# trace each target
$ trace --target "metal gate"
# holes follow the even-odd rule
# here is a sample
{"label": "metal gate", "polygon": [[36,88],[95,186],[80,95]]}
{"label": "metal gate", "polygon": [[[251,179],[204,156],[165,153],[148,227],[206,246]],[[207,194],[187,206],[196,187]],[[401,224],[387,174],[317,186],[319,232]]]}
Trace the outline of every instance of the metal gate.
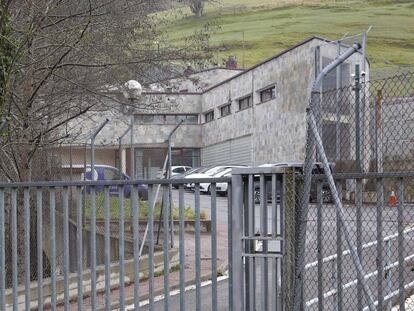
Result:
{"label": "metal gate", "polygon": [[[246,168],[234,169],[232,173],[233,197],[231,214],[232,220],[232,249],[231,268],[232,274],[231,281],[233,310],[283,310],[285,285],[289,275],[286,264],[285,228],[284,223],[286,206],[290,203],[283,199],[284,187],[286,177],[285,172],[286,168]],[[256,198],[259,192],[260,198]],[[260,203],[256,204],[258,199]]]}
{"label": "metal gate", "polygon": [[[297,226],[295,260],[294,310],[395,310],[411,310],[414,306],[413,298],[414,276],[412,269],[414,254],[413,234],[414,214],[414,174],[412,144],[414,133],[412,122],[414,114],[414,74],[405,74],[378,81],[366,81],[365,72],[357,65],[354,69],[354,82],[345,88],[341,85],[335,89],[321,91],[320,84],[324,76],[337,69],[339,64],[360,49],[361,45],[353,44],[334,61],[321,71],[313,87],[310,106],[307,112],[308,128],[304,174],[297,179],[302,185],[297,203],[298,211],[295,222]],[[322,162],[324,171],[316,175],[311,172],[315,161]],[[317,202],[309,202],[311,188],[317,188]]]}
{"label": "metal gate", "polygon": [[[202,304],[208,304],[211,310],[218,310],[218,296],[223,295],[228,302],[229,292],[218,293],[217,288],[219,273],[226,274],[228,252],[227,223],[228,199],[216,196],[216,185],[228,184],[227,191],[231,197],[231,178],[212,179],[161,180],[149,180],[8,183],[0,184],[0,310],[60,309],[125,310],[152,310],[159,309],[161,305],[164,310],[184,310],[189,300],[195,296],[194,309],[200,310]],[[211,195],[207,198],[200,195],[200,182],[211,183]],[[211,286],[208,297],[201,296],[202,284],[204,280],[210,280]],[[177,185],[179,190],[173,190],[171,203],[168,194],[171,184]],[[185,192],[183,187],[188,184],[194,184],[194,192]],[[174,301],[170,294],[179,289],[179,300]],[[194,285],[195,291],[187,293],[188,285]]]}

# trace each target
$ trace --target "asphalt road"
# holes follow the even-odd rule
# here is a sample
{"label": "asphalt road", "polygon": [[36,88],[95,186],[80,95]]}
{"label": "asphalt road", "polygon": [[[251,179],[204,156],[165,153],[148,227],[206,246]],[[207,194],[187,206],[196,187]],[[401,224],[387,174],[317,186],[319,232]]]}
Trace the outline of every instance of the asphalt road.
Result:
{"label": "asphalt road", "polygon": [[[378,211],[376,206],[365,204],[361,211],[361,239],[363,244],[374,241],[380,233],[383,238],[398,233],[397,220],[398,213],[396,207],[385,205],[381,211],[382,215],[382,231],[378,231]],[[335,254],[339,251],[348,249],[345,239],[337,240],[338,226],[335,207],[330,204],[325,204],[322,210],[322,228],[321,232],[322,246],[321,250],[323,257]],[[335,288],[338,278],[342,278],[342,285],[356,280],[356,273],[351,256],[347,255],[342,258],[342,264],[337,264],[337,260],[323,265],[322,278],[324,293]],[[309,213],[306,249],[306,263],[316,261],[318,252],[317,241],[317,210],[315,205],[311,205]],[[356,218],[357,210],[354,204],[344,204],[344,211],[347,230],[354,246],[356,242],[357,226]],[[365,273],[370,273],[377,269],[378,250],[376,244],[362,251],[362,262]],[[312,268],[307,271],[304,292],[306,301],[317,297],[318,279],[317,268]],[[398,261],[398,240],[394,238],[382,246],[383,263],[390,264]],[[398,288],[398,269],[391,269],[385,273],[387,278],[383,280],[384,295]],[[226,197],[217,196],[217,218],[219,223],[227,223],[228,202]],[[342,300],[349,310],[356,309],[356,287],[352,286],[342,292]],[[409,229],[414,223],[414,205],[407,204],[404,208],[404,228]],[[414,253],[414,231],[406,235],[404,241],[404,258]],[[210,218],[211,206],[211,197],[207,195],[200,195],[200,207]],[[414,281],[414,273],[411,268],[414,264],[414,260],[409,260],[404,270],[405,284]],[[202,289],[203,305],[204,310],[211,310],[209,286]],[[219,292],[220,310],[227,310],[227,291],[222,288]],[[184,199],[185,205],[194,208],[195,197],[193,192],[185,192]],[[333,295],[325,299],[325,308],[330,309],[340,297]],[[190,290],[186,295],[190,310],[194,310],[195,296]],[[378,281],[376,275],[368,279],[367,284],[375,293]],[[179,295],[170,299],[171,310],[179,310]],[[255,205],[255,226],[257,231],[260,221],[259,215],[260,205]],[[173,190],[173,203],[178,207],[178,190]],[[268,226],[270,227],[272,219],[270,206],[268,206]],[[256,269],[256,275],[260,280],[261,269]],[[225,287],[228,282],[224,281],[218,286]],[[316,309],[317,304],[315,304],[310,310]],[[157,305],[163,305],[161,300]],[[343,233],[345,228],[340,228]]]}

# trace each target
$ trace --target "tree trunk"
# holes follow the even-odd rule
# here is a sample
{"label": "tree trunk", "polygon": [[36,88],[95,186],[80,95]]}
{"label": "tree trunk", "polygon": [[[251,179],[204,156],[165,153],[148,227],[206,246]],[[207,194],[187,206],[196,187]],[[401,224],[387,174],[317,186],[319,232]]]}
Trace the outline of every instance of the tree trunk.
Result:
{"label": "tree trunk", "polygon": [[197,18],[201,18],[203,14],[204,6],[204,0],[189,0],[191,1],[190,8],[192,12]]}

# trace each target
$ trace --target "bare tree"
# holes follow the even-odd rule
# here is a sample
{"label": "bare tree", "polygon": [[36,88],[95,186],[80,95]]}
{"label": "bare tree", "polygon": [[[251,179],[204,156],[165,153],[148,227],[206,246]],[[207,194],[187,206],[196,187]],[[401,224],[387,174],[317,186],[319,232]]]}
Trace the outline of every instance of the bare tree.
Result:
{"label": "bare tree", "polygon": [[214,0],[184,0],[188,5],[191,11],[197,18],[201,18],[203,14],[204,10],[205,3],[210,2],[210,3],[215,2],[217,2]]}
{"label": "bare tree", "polygon": [[163,66],[165,63],[198,62],[208,57],[205,47],[196,38],[186,41],[185,46],[175,47],[166,45],[156,26],[164,21],[148,13],[153,12],[151,2],[136,0],[103,1],[93,0],[74,1],[66,0],[44,0],[38,1],[10,0],[3,4],[3,14],[9,17],[10,32],[6,37],[13,50],[7,74],[2,85],[2,93],[3,104],[1,114],[10,119],[6,140],[3,142],[0,169],[9,181],[28,181],[36,177],[32,175],[31,162],[38,149],[56,142],[67,134],[63,130],[67,122],[91,110],[106,109],[114,100],[109,100],[108,87],[121,84],[128,79],[148,80],[155,77],[147,77],[150,68]]}
{"label": "bare tree", "polygon": [[[148,74],[155,68],[171,68],[180,64],[201,64],[210,57],[207,44],[201,44],[209,35],[197,33],[181,46],[168,45],[159,31],[159,25],[166,22],[152,13],[158,8],[153,6],[152,1],[134,0],[78,0],[2,0],[0,17],[0,117],[8,120],[7,128],[0,138],[0,179],[8,181],[21,181],[42,180],[49,178],[45,173],[47,161],[39,161],[48,157],[47,149],[57,145],[70,134],[66,127],[72,121],[91,111],[103,111],[121,104],[108,90],[132,78],[142,81],[157,80]],[[18,237],[19,267],[24,267],[23,234],[23,215],[19,211],[18,220]],[[22,281],[23,273],[19,273],[19,281]],[[33,231],[32,238],[37,235]]]}

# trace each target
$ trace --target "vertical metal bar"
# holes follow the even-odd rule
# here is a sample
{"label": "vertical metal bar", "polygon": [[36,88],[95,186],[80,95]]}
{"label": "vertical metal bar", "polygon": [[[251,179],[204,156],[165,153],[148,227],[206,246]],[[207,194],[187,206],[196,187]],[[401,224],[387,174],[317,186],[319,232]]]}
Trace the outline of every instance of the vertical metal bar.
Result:
{"label": "vertical metal bar", "polygon": [[377,299],[378,303],[377,306],[378,310],[383,310],[384,306],[383,305],[384,294],[383,296],[383,280],[384,276],[383,255],[383,225],[382,218],[384,202],[384,184],[382,178],[378,178],[377,181],[377,233],[376,237],[377,241],[377,261],[376,259],[378,275],[377,276],[377,285],[378,295]]}
{"label": "vertical metal bar", "polygon": [[[243,189],[243,230],[242,236],[246,236],[249,232],[249,225],[250,221],[248,220],[249,214],[249,196],[248,192],[249,188],[249,184],[244,178]],[[245,266],[244,275],[244,280],[246,285],[245,290],[246,294],[244,298],[245,300],[245,304],[246,308],[249,308],[249,304],[251,300],[250,297],[255,292],[254,288],[250,286],[251,284],[250,280],[252,279],[251,276],[253,270],[249,270],[250,258],[245,256],[244,261]],[[254,249],[254,244],[253,246],[250,240],[246,240],[242,242],[244,250],[244,252],[252,252],[252,249]]]}
{"label": "vertical metal bar", "polygon": [[[340,65],[336,67],[336,96],[335,100],[336,120],[336,140],[335,138],[336,146],[336,161],[340,160],[341,156],[341,135],[340,131],[341,119],[341,107],[340,103],[341,99],[342,75],[342,65]],[[341,43],[339,40],[337,43],[337,55],[335,56],[339,57],[341,53]]]}
{"label": "vertical metal bar", "polygon": [[5,264],[5,212],[4,195],[4,191],[2,188],[0,191],[0,310],[5,310],[5,273],[6,269]]}
{"label": "vertical metal bar", "polygon": [[355,120],[356,124],[355,125],[355,151],[356,153],[355,158],[358,171],[359,172],[361,172],[362,168],[361,157],[361,122],[360,117],[361,119],[360,112],[360,69],[359,64],[355,64],[355,88],[354,86],[355,93]]}
{"label": "vertical metal bar", "polygon": [[125,310],[125,281],[124,277],[125,273],[125,264],[124,241],[125,241],[124,234],[124,223],[125,219],[124,202],[124,187],[120,186],[118,189],[119,195],[119,271],[120,273],[119,278],[120,286],[119,290],[120,308],[121,311]]}
{"label": "vertical metal bar", "polygon": [[234,300],[233,293],[233,266],[233,233],[232,216],[233,218],[232,207],[233,185],[232,186],[233,179],[232,182],[228,184],[227,195],[228,196],[227,201],[227,216],[228,238],[228,271],[229,275],[228,282],[229,307],[229,311],[235,311],[233,304]]}
{"label": "vertical metal bar", "polygon": [[[148,195],[149,198],[148,203],[148,240],[149,252],[148,256],[149,284],[149,307],[150,311],[154,311],[154,240],[153,217],[153,210],[152,206],[154,205],[154,186],[149,184]],[[145,243],[144,239],[141,243]]]}
{"label": "vertical metal bar", "polygon": [[367,146],[365,138],[366,136],[366,128],[365,126],[368,122],[366,115],[367,111],[366,110],[366,73],[365,75],[366,69],[366,61],[365,63],[366,55],[366,37],[367,33],[365,31],[362,35],[362,58],[363,58],[361,66],[360,79],[360,105],[361,135],[361,172],[365,170],[366,163],[365,160],[365,155]]}
{"label": "vertical metal bar", "polygon": [[331,262],[331,279],[332,285],[331,283],[332,288],[336,289],[336,292],[333,297],[333,310],[338,310],[338,297],[337,292],[338,294],[337,287],[337,260],[335,259],[334,258]]}
{"label": "vertical metal bar", "polygon": [[[169,310],[169,252],[168,254],[169,248],[169,210],[170,208],[168,200],[169,199],[168,190],[168,186],[163,186],[163,202],[164,206],[163,211],[163,231],[164,235],[163,239],[164,239],[163,243],[164,259],[164,310],[167,311]],[[196,247],[196,253],[197,251],[197,245]],[[197,270],[197,263],[196,268]]]}
{"label": "vertical metal bar", "polygon": [[217,303],[217,215],[216,192],[216,183],[211,183],[210,189],[211,195],[211,226],[212,224],[211,233],[211,251],[212,263],[211,261],[212,267],[212,310],[217,311],[218,306]]}
{"label": "vertical metal bar", "polygon": [[24,236],[25,260],[24,258],[25,264],[25,309],[30,311],[30,284],[31,280],[30,261],[30,195],[29,188],[24,188]]}
{"label": "vertical metal bar", "polygon": [[231,298],[230,303],[233,311],[244,311],[244,293],[243,272],[242,243],[241,236],[243,232],[243,197],[242,176],[240,175],[232,174],[232,194],[231,205],[227,208],[231,212],[229,220],[228,220],[231,225],[231,236],[229,242],[231,246],[231,265],[228,269],[232,272],[231,277]]}
{"label": "vertical metal bar", "polygon": [[[17,189],[12,187],[11,208],[11,218],[12,216],[11,225],[12,251],[12,270],[13,292],[13,311],[17,311],[18,309],[18,276],[17,278],[18,273],[17,260],[18,262],[17,251]],[[53,287],[53,281],[52,283],[52,289]],[[52,297],[52,302],[54,301]],[[52,304],[53,309],[53,303]]]}
{"label": "vertical metal bar", "polygon": [[324,309],[323,290],[323,253],[322,232],[323,220],[322,209],[323,205],[322,198],[322,183],[319,179],[317,182],[317,259],[318,263],[317,269],[318,279],[317,277],[318,289],[318,310],[321,311]]}
{"label": "vertical metal bar", "polygon": [[196,283],[196,310],[199,311],[201,310],[201,248],[200,225],[200,185],[195,183],[195,253]]}
{"label": "vertical metal bar", "polygon": [[36,188],[36,200],[37,226],[36,230],[37,232],[37,288],[37,292],[38,308],[43,308],[43,238],[42,233],[43,229],[42,222],[43,218],[42,211],[42,192],[41,188]]}
{"label": "vertical metal bar", "polygon": [[[356,183],[356,237],[357,240],[356,243],[358,257],[362,260],[362,204],[363,198],[362,180],[357,178]],[[363,304],[362,285],[359,279],[357,281],[357,302],[358,310],[362,310]]]}
{"label": "vertical metal bar", "polygon": [[69,310],[69,253],[69,223],[68,192],[68,187],[64,187],[63,190],[63,243],[64,251],[63,249],[64,281],[64,307],[65,311]]}
{"label": "vertical metal bar", "polygon": [[281,310],[285,310],[286,304],[285,294],[286,292],[287,267],[287,259],[286,234],[286,226],[285,221],[286,217],[285,204],[285,197],[286,189],[285,191],[286,181],[286,174],[284,173],[282,177],[282,185],[280,191],[280,233],[282,240],[282,257],[279,261],[281,265],[279,269],[280,273],[280,302]]}
{"label": "vertical metal bar", "polygon": [[[260,176],[260,195],[261,193],[260,202],[260,233],[261,237],[268,237],[267,214],[267,187],[265,177],[262,173]],[[268,310],[268,258],[262,258],[261,275],[261,310]],[[263,254],[267,254],[267,241],[262,241],[262,248]]]}
{"label": "vertical metal bar", "polygon": [[184,193],[183,184],[179,184],[179,224],[180,228],[179,233],[179,251],[180,273],[180,310],[185,311],[185,244],[184,246],[185,241],[184,237],[185,231],[184,233],[185,228],[184,223]]}
{"label": "vertical metal bar", "polygon": [[111,307],[111,267],[110,238],[111,234],[110,227],[110,199],[109,186],[105,186],[104,189],[104,240],[105,245],[104,249],[105,259],[104,258],[105,264],[105,310],[110,311]]}
{"label": "vertical metal bar", "polygon": [[[391,244],[389,239],[385,241],[385,247],[386,253],[384,265],[386,267],[388,267],[385,271],[385,278],[387,281],[387,294],[392,293],[392,268],[389,268],[388,265],[392,263],[391,258]],[[392,303],[391,299],[389,299],[387,305],[386,310],[391,311],[392,307]]]}
{"label": "vertical metal bar", "polygon": [[[278,234],[278,225],[280,218],[278,215],[277,198],[278,200],[277,185],[277,178],[276,174],[272,174],[271,184],[272,206],[272,237],[275,238]],[[272,311],[279,311],[279,305],[278,301],[279,297],[278,278],[278,259],[274,258],[272,261],[272,280],[271,282],[273,290],[271,295],[272,299]]]}
{"label": "vertical metal bar", "polygon": [[[76,199],[77,231],[77,271],[78,275],[77,280],[77,292],[78,295],[77,300],[77,306],[78,310],[83,310],[83,217],[82,194],[82,189],[79,185],[76,188]],[[54,275],[54,273],[51,274]]]}
{"label": "vertical metal bar", "polygon": [[[307,109],[308,127],[306,135],[306,149],[304,167],[303,193],[300,209],[300,215],[298,218],[299,223],[297,235],[297,247],[295,254],[297,261],[295,272],[295,277],[293,289],[294,293],[294,310],[299,311],[302,307],[303,300],[302,293],[303,283],[305,271],[305,247],[306,241],[307,221],[309,209],[309,202],[312,174],[312,169],[315,156],[315,141],[314,136],[311,130],[314,125],[314,129],[317,133],[317,129],[316,120],[312,125],[310,121],[313,116],[311,109]],[[287,252],[287,247],[284,255],[285,281],[282,290],[282,295],[284,302],[289,303],[291,299],[285,299],[290,295],[286,293],[288,288],[291,289],[291,284],[286,284],[289,280],[288,276],[287,265],[288,263],[286,258],[289,254]],[[318,102],[320,98],[318,93],[314,94],[312,93],[311,105],[313,101]],[[284,180],[284,188],[286,185],[286,177]],[[286,221],[283,218],[283,223]]]}
{"label": "vertical metal bar", "polygon": [[405,272],[404,274],[405,269],[404,250],[404,185],[405,187],[403,178],[398,178],[398,194],[397,192],[398,199],[398,264],[398,275],[399,297],[399,305],[400,311],[405,311],[405,292],[404,288],[405,280]]}
{"label": "vertical metal bar", "polygon": [[90,194],[91,202],[91,212],[90,229],[91,247],[90,252],[91,274],[91,309],[96,311],[96,189],[94,185],[90,187],[91,195]]}
{"label": "vertical metal bar", "polygon": [[[246,306],[247,310],[255,310],[256,306],[255,295],[256,288],[255,283],[256,274],[255,271],[255,258],[253,257],[244,259],[248,262],[246,269],[247,269],[246,273],[248,277],[246,281]],[[249,237],[253,237],[255,232],[254,233],[255,221],[255,200],[254,196],[255,192],[254,183],[254,178],[253,174],[248,174],[248,186],[247,190],[248,194],[247,219],[244,219],[248,229],[247,233]],[[254,252],[254,242],[250,240],[246,242],[249,246],[248,250],[252,253]]]}
{"label": "vertical metal bar", "polygon": [[56,199],[55,188],[49,188],[50,214],[50,246],[51,252],[50,256],[51,274],[51,309],[56,311],[56,294],[57,296],[56,289],[56,228],[55,213]]}
{"label": "vertical metal bar", "polygon": [[139,274],[140,267],[139,244],[139,217],[138,219],[139,211],[138,189],[138,185],[133,185],[131,194],[132,214],[133,237],[134,249],[134,310],[139,310],[139,285],[140,281]]}
{"label": "vertical metal bar", "polygon": [[[341,311],[343,307],[343,291],[342,287],[343,283],[342,278],[343,273],[342,266],[342,251],[343,253],[342,246],[342,230],[343,224],[340,218],[340,216],[338,212],[337,213],[337,231],[336,235],[337,239],[337,284],[337,310]],[[342,188],[341,186],[338,182],[336,186],[338,193],[339,199],[342,203]]]}

